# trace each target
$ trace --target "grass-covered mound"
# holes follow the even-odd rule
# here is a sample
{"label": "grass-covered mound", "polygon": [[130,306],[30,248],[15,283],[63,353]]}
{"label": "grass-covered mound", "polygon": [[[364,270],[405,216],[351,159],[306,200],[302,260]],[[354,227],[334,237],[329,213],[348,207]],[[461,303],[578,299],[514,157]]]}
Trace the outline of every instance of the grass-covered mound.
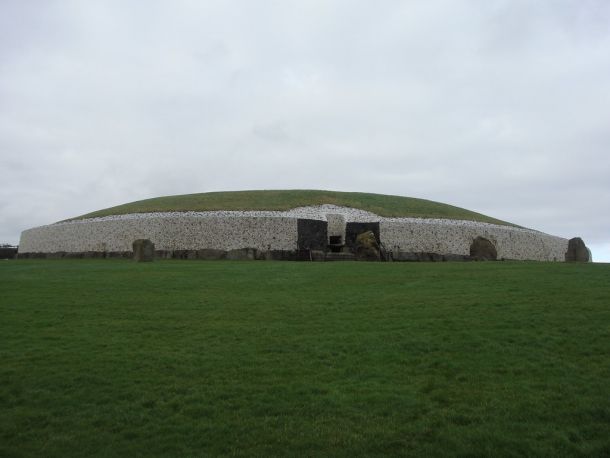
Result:
{"label": "grass-covered mound", "polygon": [[110,260],[82,261],[17,261],[0,263],[0,456],[130,456],[610,456],[610,284],[610,265],[555,263],[276,263],[164,261],[146,264]]}
{"label": "grass-covered mound", "polygon": [[76,219],[135,213],[181,211],[246,210],[287,210],[298,207],[328,204],[363,209],[387,217],[410,217],[456,219],[508,225],[509,223],[465,209],[429,200],[398,196],[366,193],[325,191],[315,190],[259,190],[251,191],[216,192],[159,197],[125,204],[82,215]]}

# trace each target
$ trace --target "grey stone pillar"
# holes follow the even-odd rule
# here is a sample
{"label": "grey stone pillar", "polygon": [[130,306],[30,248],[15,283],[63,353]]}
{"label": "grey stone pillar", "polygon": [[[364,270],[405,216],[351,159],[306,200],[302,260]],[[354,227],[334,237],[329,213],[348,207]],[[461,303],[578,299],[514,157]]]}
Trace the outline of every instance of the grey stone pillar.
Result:
{"label": "grey stone pillar", "polygon": [[155,246],[153,242],[147,239],[138,239],[133,242],[133,257],[134,261],[139,262],[149,262],[154,260],[155,250]]}

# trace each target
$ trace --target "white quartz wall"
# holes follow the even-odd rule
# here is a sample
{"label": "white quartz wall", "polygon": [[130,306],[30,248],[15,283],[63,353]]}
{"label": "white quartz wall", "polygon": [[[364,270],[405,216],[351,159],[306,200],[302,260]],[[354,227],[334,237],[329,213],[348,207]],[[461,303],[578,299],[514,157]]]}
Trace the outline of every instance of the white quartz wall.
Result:
{"label": "white quartz wall", "polygon": [[19,248],[20,253],[52,252],[119,251],[132,251],[132,241],[142,238],[150,239],[158,250],[192,250],[208,248],[227,250],[247,247],[262,250],[295,250],[297,246],[297,219],[282,217],[251,217],[219,216],[209,217],[187,216],[166,216],[160,217],[148,216],[140,218],[103,218],[73,221],[34,228],[22,233]]}
{"label": "white quartz wall", "polygon": [[345,241],[346,225],[346,221],[345,216],[339,213],[330,213],[326,215],[326,219],[328,223],[327,231],[329,236],[340,236]]}
{"label": "white quartz wall", "polygon": [[297,218],[328,220],[330,235],[344,235],[345,229],[344,222],[380,222],[380,239],[387,250],[392,251],[469,255],[470,245],[478,235],[493,241],[499,258],[524,260],[563,261],[569,240],[528,229],[467,221],[412,218],[384,218],[364,210],[326,205],[281,211],[230,211],[133,214],[63,222],[27,230],[22,233],[19,249],[20,253],[82,252],[91,251],[131,251],[133,240],[147,238],[153,241],[158,250],[194,250],[208,248],[227,250],[247,247],[262,250],[297,250]]}
{"label": "white quartz wall", "polygon": [[514,227],[464,221],[400,218],[388,219],[380,221],[380,237],[387,250],[391,251],[416,252],[426,252],[442,254],[470,255],[470,245],[477,236],[487,238],[495,245],[499,259],[531,260],[546,261],[564,261],[568,243],[567,239],[553,236],[532,230]]}

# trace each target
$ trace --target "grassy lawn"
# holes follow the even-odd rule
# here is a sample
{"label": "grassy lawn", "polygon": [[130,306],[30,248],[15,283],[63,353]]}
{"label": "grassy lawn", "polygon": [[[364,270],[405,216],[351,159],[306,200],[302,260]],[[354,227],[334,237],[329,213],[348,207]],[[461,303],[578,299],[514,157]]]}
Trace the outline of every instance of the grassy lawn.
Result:
{"label": "grassy lawn", "polygon": [[27,261],[0,261],[0,456],[208,456],[225,455],[280,456],[610,456],[610,265],[530,263],[322,263],[166,261],[144,264],[113,260]]}
{"label": "grassy lawn", "polygon": [[270,190],[266,191],[250,191],[216,192],[160,197],[130,203],[93,212],[79,217],[84,218],[133,213],[175,211],[249,210],[288,210],[295,207],[328,204],[364,209],[385,217],[410,217],[456,219],[485,222],[505,225],[509,223],[461,208],[429,200],[398,196],[364,193],[309,190]]}

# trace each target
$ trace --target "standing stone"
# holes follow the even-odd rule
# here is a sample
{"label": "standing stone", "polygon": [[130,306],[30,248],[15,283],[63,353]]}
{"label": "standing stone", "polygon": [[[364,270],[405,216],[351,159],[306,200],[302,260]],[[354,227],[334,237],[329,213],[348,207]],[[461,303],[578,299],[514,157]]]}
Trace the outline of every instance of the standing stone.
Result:
{"label": "standing stone", "polygon": [[591,262],[591,257],[589,249],[586,246],[584,242],[580,237],[569,239],[568,244],[568,248],[565,257],[565,262]]}
{"label": "standing stone", "polygon": [[133,257],[134,261],[139,262],[148,262],[154,260],[155,251],[155,247],[153,242],[148,239],[138,239],[133,242]]}
{"label": "standing stone", "polygon": [[474,239],[474,240],[470,247],[470,256],[477,260],[497,260],[497,251],[493,243],[489,240],[483,237],[479,236]]}

